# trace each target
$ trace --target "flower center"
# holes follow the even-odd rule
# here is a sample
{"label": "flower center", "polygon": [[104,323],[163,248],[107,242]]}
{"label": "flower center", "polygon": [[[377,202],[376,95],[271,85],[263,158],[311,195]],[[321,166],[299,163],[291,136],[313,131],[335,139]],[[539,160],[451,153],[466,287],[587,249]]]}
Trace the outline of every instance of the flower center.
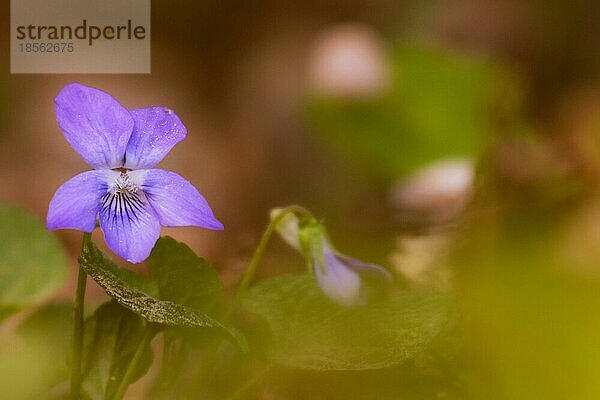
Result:
{"label": "flower center", "polygon": [[121,223],[124,223],[126,218],[130,222],[137,221],[139,214],[144,212],[145,204],[145,195],[137,183],[127,174],[127,170],[123,168],[113,170],[119,173],[114,180],[109,186],[108,190],[102,198],[102,211],[108,214],[109,219],[115,222],[119,219]]}
{"label": "flower center", "polygon": [[127,173],[128,172],[120,171],[120,176],[116,181],[113,190],[115,193],[128,194],[136,194],[138,191],[138,186],[134,184]]}

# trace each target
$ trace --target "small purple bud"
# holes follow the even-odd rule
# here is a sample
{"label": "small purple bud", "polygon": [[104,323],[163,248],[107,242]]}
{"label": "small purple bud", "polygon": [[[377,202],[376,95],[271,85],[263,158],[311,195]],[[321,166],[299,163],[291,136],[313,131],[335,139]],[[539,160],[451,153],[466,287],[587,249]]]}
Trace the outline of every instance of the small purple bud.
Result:
{"label": "small purple bud", "polygon": [[[341,305],[348,306],[361,304],[365,302],[369,296],[373,283],[382,283],[389,284],[392,280],[391,274],[383,268],[377,265],[365,263],[361,261],[338,253],[328,241],[324,226],[312,218],[301,221],[295,214],[288,214],[281,219],[276,228],[282,239],[305,256],[309,261],[319,286],[325,295],[333,301]],[[274,209],[271,213],[271,219],[275,218],[281,213],[281,209]]]}
{"label": "small purple bud", "polygon": [[317,281],[323,292],[332,300],[341,305],[356,305],[364,303],[370,295],[371,283],[390,283],[392,280],[391,274],[383,268],[377,265],[364,263],[359,260],[336,253],[326,241],[323,245],[322,266],[316,257],[314,261],[314,270]]}
{"label": "small purple bud", "polygon": [[361,303],[360,288],[361,290],[361,279],[358,273],[345,264],[342,259],[335,254],[328,246],[324,246],[324,250],[322,256],[323,264],[320,263],[317,257],[315,257],[314,264],[314,271],[317,282],[322,291],[331,299],[336,302],[343,305],[353,305]]}

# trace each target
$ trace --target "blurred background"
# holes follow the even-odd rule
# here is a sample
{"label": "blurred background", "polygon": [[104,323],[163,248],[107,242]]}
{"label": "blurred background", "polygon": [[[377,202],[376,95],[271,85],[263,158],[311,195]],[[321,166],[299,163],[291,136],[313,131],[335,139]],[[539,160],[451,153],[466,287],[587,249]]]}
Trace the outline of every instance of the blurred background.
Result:
{"label": "blurred background", "polygon": [[[53,99],[64,84],[75,81],[107,91],[129,109],[161,104],[175,110],[189,130],[187,139],[176,147],[159,166],[182,174],[203,193],[226,228],[222,233],[192,228],[164,229],[164,233],[183,241],[216,266],[230,286],[239,279],[267,223],[270,208],[297,202],[324,219],[338,250],[396,270],[401,286],[430,287],[456,294],[458,311],[455,323],[432,351],[398,367],[366,372],[314,373],[282,367],[271,372],[245,395],[257,399],[466,399],[590,399],[600,397],[600,144],[600,3],[594,0],[550,1],[434,1],[194,1],[152,2],[152,73],[148,75],[10,75],[8,56],[0,61],[0,201],[25,209],[42,221],[57,186],[88,167],[65,141],[55,121]],[[275,240],[260,270],[259,278],[303,269],[303,261]],[[70,255],[74,277],[81,233],[74,231],[58,231],[57,236]],[[53,299],[70,299],[75,285],[71,282],[58,290]],[[9,55],[9,31],[0,30],[0,52]],[[4,2],[0,22],[7,29],[10,23],[8,2]],[[103,300],[103,292],[90,284],[90,299]],[[132,390],[143,394],[143,381]]]}

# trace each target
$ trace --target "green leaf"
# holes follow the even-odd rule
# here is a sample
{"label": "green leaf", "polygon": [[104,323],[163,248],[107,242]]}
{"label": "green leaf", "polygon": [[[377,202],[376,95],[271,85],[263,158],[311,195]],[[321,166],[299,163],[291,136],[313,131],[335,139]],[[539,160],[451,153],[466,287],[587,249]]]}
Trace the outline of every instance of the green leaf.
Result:
{"label": "green leaf", "polygon": [[[140,343],[149,328],[142,318],[121,306],[114,301],[110,301],[100,306],[91,317],[86,320],[85,327],[84,369],[82,386],[88,396],[93,400],[108,400],[112,399]],[[134,382],[146,374],[152,362],[153,356],[151,346],[147,345],[138,364],[130,383]]]}
{"label": "green leaf", "polygon": [[296,367],[318,370],[361,370],[387,367],[405,361],[426,349],[431,340],[440,332],[447,322],[449,313],[449,300],[440,293],[420,291],[407,291],[398,293],[384,301],[353,307],[342,307],[332,302],[322,294],[311,275],[284,275],[260,283],[246,293],[243,304],[246,309],[264,318],[270,326],[273,338],[272,356],[281,363]]}
{"label": "green leaf", "polygon": [[106,264],[105,267],[121,281],[129,287],[154,297],[158,296],[159,289],[156,282],[141,274],[125,268],[121,268],[109,261],[109,264]]}
{"label": "green leaf", "polygon": [[218,317],[223,314],[225,302],[225,294],[224,287],[219,278],[217,271],[213,268],[202,258],[197,256],[188,246],[167,236],[158,240],[148,260],[149,267],[152,275],[158,283],[159,297],[163,300],[167,300],[187,306],[211,316]]}
{"label": "green leaf", "polygon": [[118,267],[111,261],[93,244],[91,240],[87,240],[84,244],[79,260],[80,265],[94,281],[104,289],[111,298],[115,299],[118,303],[144,318],[149,322],[170,326],[194,328],[202,327],[224,330],[238,340],[238,336],[215,319],[181,304],[157,299],[143,292],[123,279],[122,269]]}
{"label": "green leaf", "polygon": [[63,249],[54,235],[50,232],[34,217],[16,208],[0,203],[0,321],[13,313],[30,305],[42,302],[63,286],[68,278],[69,263]]}

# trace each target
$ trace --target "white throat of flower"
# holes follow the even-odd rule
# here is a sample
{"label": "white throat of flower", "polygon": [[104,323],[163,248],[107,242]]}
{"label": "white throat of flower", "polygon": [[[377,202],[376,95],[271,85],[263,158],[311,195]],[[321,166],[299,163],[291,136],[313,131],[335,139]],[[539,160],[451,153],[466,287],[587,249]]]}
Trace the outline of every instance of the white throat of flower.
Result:
{"label": "white throat of flower", "polygon": [[140,170],[134,171],[118,168],[120,169],[110,170],[107,182],[108,187],[107,191],[103,196],[101,202],[102,207],[100,212],[107,212],[112,221],[120,219],[122,223],[127,219],[130,223],[138,220],[140,213],[143,213],[147,203],[146,196],[142,188],[145,175],[145,171]]}

